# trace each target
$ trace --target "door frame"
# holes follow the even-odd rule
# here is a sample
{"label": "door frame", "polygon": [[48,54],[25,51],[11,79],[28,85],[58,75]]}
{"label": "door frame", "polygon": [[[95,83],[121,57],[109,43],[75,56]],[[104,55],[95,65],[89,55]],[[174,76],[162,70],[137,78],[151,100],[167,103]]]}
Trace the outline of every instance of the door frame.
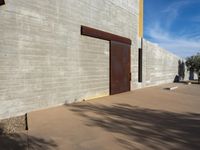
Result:
{"label": "door frame", "polygon": [[85,26],[81,26],[81,35],[89,36],[91,37],[100,39],[110,41],[114,41],[123,43],[131,45],[132,43],[133,42],[129,39],[125,37],[120,36],[110,33],[100,30]]}
{"label": "door frame", "polygon": [[[81,25],[81,35],[87,36],[100,39],[104,40],[109,41],[109,52],[111,55],[111,41],[113,41],[128,45],[130,46],[130,72],[129,77],[130,83],[129,81],[130,86],[129,91],[131,90],[131,47],[132,41],[128,38],[121,36],[117,35],[107,32],[100,30],[85,26]],[[109,55],[109,93],[111,96],[111,57],[113,56]]]}

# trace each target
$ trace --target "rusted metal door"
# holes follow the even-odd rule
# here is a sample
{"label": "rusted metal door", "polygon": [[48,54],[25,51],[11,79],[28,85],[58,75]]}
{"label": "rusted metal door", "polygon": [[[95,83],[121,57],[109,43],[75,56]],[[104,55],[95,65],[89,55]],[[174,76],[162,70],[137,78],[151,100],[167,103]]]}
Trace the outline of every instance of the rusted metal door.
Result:
{"label": "rusted metal door", "polygon": [[130,83],[131,79],[130,68],[130,45],[114,41],[111,41],[110,44],[110,93],[111,95],[120,93],[130,91]]}
{"label": "rusted metal door", "polygon": [[130,91],[130,83],[131,79],[130,68],[130,56],[131,40],[127,38],[100,30],[85,26],[81,26],[81,35],[83,35],[101,39],[104,40],[110,41],[110,95],[116,94],[124,92]]}

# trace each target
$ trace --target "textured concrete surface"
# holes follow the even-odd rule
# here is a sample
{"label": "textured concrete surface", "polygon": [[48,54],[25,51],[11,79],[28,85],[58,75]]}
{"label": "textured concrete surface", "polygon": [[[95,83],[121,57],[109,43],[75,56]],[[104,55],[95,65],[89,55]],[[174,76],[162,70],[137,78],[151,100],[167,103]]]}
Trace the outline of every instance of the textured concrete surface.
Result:
{"label": "textured concrete surface", "polygon": [[[166,84],[160,86],[138,90],[113,96],[96,99],[89,101],[61,107],[35,112],[29,114],[29,135],[38,139],[43,139],[44,141],[53,141],[54,146],[49,145],[48,149],[53,149],[88,150],[108,150],[112,149],[121,150],[170,150],[175,149],[190,150],[188,149],[199,150],[200,146],[200,86],[197,84],[188,85],[184,84]],[[178,89],[171,91],[164,89],[171,86],[178,86]],[[48,142],[47,143],[43,145],[48,145]]]}
{"label": "textured concrete surface", "polygon": [[107,95],[109,94],[109,42],[87,37],[80,35],[80,26],[84,25],[129,38],[132,40],[131,53],[132,90],[144,87],[173,81],[174,78],[178,71],[178,58],[166,51],[150,43],[144,43],[143,72],[143,83],[138,83],[138,48],[140,44],[138,39],[139,13],[139,0],[44,0],[6,0],[6,5],[0,6],[0,103],[0,119],[14,116],[23,115],[28,112],[45,108],[61,105],[65,103],[70,103]]}
{"label": "textured concrete surface", "polygon": [[[99,29],[129,38],[133,41],[132,51],[134,56],[136,56],[138,28],[138,0],[127,0],[125,1],[117,0],[43,0],[7,0],[6,5],[0,6],[0,83],[0,119],[18,115],[22,115],[33,110],[55,106],[66,103],[70,103],[95,97],[108,95],[109,89],[109,42],[87,37],[80,35],[80,26],[83,25]],[[133,67],[135,69],[137,60],[133,59]],[[133,69],[135,76],[137,71]]]}
{"label": "textured concrete surface", "polygon": [[[145,40],[143,40],[143,71],[142,69],[143,77],[143,81],[140,85],[141,87],[145,87],[149,86],[162,84],[167,83],[172,83],[177,75],[178,75],[178,65],[179,67],[178,61],[183,59],[173,54],[162,48],[157,45]],[[185,74],[186,76],[185,80],[186,79],[188,80],[187,74],[188,74],[187,70]]]}

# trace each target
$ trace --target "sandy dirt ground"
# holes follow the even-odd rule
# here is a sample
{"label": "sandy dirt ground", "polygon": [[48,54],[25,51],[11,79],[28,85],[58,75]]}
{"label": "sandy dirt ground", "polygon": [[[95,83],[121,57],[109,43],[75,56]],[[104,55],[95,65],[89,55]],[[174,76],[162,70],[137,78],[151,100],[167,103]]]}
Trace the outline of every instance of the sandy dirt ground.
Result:
{"label": "sandy dirt ground", "polygon": [[[96,99],[70,105],[62,106],[45,110],[30,113],[28,116],[29,126],[29,131],[4,137],[0,137],[0,149],[11,150],[15,149],[58,150],[56,149],[63,150],[200,150],[200,85],[196,84],[189,85],[183,84],[166,84],[161,86],[152,87],[125,93]],[[178,86],[178,89],[171,91],[164,89],[172,86]]]}

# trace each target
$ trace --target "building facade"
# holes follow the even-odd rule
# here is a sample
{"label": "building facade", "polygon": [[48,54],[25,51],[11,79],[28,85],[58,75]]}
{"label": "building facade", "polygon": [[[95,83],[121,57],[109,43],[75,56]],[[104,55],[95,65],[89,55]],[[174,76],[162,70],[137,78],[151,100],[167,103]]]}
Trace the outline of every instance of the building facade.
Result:
{"label": "building facade", "polygon": [[[142,39],[143,33],[143,0],[33,0],[1,0],[0,13],[0,98],[0,119],[19,115],[36,110],[60,105],[94,98],[124,92],[158,84],[172,82],[178,71],[178,61],[180,58],[170,53],[156,45]],[[142,50],[140,55],[139,48]]]}

